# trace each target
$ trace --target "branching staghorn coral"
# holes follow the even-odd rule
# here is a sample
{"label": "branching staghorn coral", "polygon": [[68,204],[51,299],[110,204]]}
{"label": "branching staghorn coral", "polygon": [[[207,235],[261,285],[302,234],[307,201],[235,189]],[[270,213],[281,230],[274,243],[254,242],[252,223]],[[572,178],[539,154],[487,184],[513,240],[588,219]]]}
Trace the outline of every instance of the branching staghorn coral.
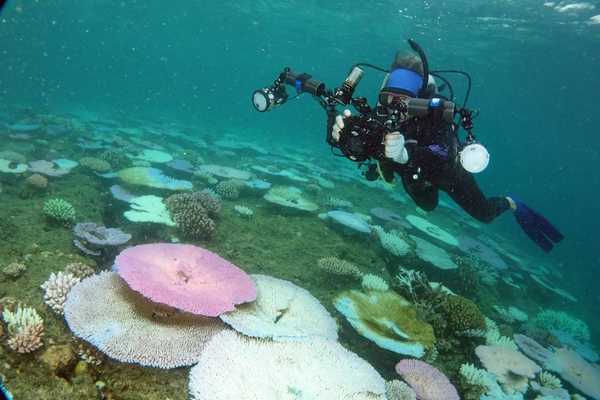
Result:
{"label": "branching staghorn coral", "polygon": [[403,296],[411,300],[415,305],[421,303],[428,303],[428,307],[437,310],[445,302],[450,294],[441,284],[432,284],[428,279],[425,273],[420,271],[410,270],[400,267],[398,274],[395,278],[393,286],[395,286]]}
{"label": "branching staghorn coral", "polygon": [[426,322],[433,326],[436,332],[442,331],[445,328],[446,324],[440,312],[442,307],[446,302],[450,296],[450,292],[442,285],[429,282],[425,273],[419,271],[411,270],[400,267],[398,274],[392,282],[392,287],[411,302],[417,313],[417,316],[420,321]]}
{"label": "branching staghorn coral", "polygon": [[358,268],[357,266],[347,261],[339,259],[335,257],[326,257],[318,260],[318,266],[327,272],[338,275],[342,275],[351,276],[357,278],[361,278],[365,275]]}
{"label": "branching staghorn coral", "polygon": [[476,275],[480,278],[481,282],[490,286],[494,286],[497,282],[499,275],[497,268],[486,262],[482,258],[478,257],[475,253],[469,253],[469,263],[475,271]]}
{"label": "branching staghorn coral", "polygon": [[5,308],[3,312],[3,319],[7,325],[8,337],[7,344],[11,349],[20,353],[29,353],[43,345],[41,338],[44,334],[44,330],[43,319],[37,313],[35,309],[31,308],[19,308],[12,312]]}

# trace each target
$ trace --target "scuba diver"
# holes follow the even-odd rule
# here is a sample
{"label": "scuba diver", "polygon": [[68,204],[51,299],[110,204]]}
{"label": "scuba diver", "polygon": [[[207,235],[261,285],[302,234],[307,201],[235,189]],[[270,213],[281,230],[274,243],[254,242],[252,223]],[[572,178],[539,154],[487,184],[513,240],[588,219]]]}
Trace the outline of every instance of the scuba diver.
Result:
{"label": "scuba diver", "polygon": [[[371,181],[380,178],[391,187],[396,184],[395,173],[399,176],[405,190],[420,208],[426,211],[433,211],[439,203],[439,190],[444,191],[474,219],[488,224],[505,211],[511,210],[522,229],[542,250],[549,252],[555,244],[565,238],[548,220],[514,196],[486,198],[471,174],[483,171],[489,163],[489,155],[485,147],[477,141],[472,133],[473,125],[472,121],[479,113],[475,110],[469,110],[466,105],[472,81],[468,74],[455,70],[430,71],[427,58],[421,47],[413,40],[407,41],[418,56],[400,50],[396,55],[390,70],[365,63],[354,64],[342,85],[332,90],[310,75],[285,68],[273,84],[256,90],[252,96],[253,105],[258,112],[268,112],[305,93],[311,94],[327,113],[327,140],[334,154],[369,167],[364,176]],[[356,87],[364,75],[362,65],[387,73],[379,94],[376,107],[372,108],[364,97],[353,97]],[[453,86],[439,73],[458,73],[467,77],[469,84],[462,107],[455,103]],[[348,109],[340,115],[336,107],[352,104],[359,113],[353,116]],[[457,137],[459,126],[467,132],[466,142],[461,143]],[[297,95],[290,98],[286,91],[286,85],[297,89]],[[446,86],[450,91],[450,99],[439,94]],[[434,77],[438,78],[445,83],[438,88]],[[460,116],[460,122],[454,122],[456,114]],[[341,150],[341,154],[334,152],[333,148]]]}
{"label": "scuba diver", "polygon": [[[471,216],[480,222],[489,223],[505,211],[510,210],[525,233],[543,250],[547,252],[553,248],[552,242],[559,242],[565,238],[547,219],[512,195],[504,197],[485,197],[475,180],[471,172],[479,172],[487,166],[489,155],[483,146],[475,144],[468,155],[461,151],[456,131],[458,127],[453,121],[441,120],[430,115],[411,117],[405,112],[399,114],[399,129],[385,134],[385,155],[387,159],[379,160],[378,165],[372,164],[364,175],[370,180],[381,178],[388,183],[394,181],[394,173],[398,174],[405,190],[417,205],[425,211],[432,211],[437,207],[439,200],[439,190],[444,191]],[[407,109],[409,98],[440,98],[434,77],[425,73],[422,59],[414,55],[400,50],[396,54],[389,73],[386,77],[379,93],[377,106],[373,111],[372,117],[384,121],[392,114],[394,109]],[[345,109],[343,115],[337,115],[331,127],[332,146],[336,146],[344,132],[345,120],[352,113]]]}

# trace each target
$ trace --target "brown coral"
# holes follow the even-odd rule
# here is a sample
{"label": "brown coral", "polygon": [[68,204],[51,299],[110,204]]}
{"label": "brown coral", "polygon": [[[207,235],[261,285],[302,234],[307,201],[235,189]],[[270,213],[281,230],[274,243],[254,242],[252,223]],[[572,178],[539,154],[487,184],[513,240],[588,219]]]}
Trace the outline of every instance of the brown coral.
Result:
{"label": "brown coral", "polygon": [[10,334],[7,343],[10,348],[20,353],[30,353],[43,345],[41,338],[44,334],[44,328],[43,324],[28,324],[18,330]]}
{"label": "brown coral", "polygon": [[319,267],[327,272],[338,275],[345,275],[360,278],[364,275],[355,265],[347,261],[339,259],[335,257],[328,257],[319,259],[317,263]]}
{"label": "brown coral", "polygon": [[461,296],[451,296],[442,304],[441,311],[446,321],[451,332],[461,332],[469,330],[486,330],[486,322],[484,317],[473,301],[470,300]]}
{"label": "brown coral", "polygon": [[98,158],[90,157],[84,157],[79,160],[79,164],[85,167],[97,172],[102,173],[109,171],[111,167],[110,163],[104,160]]}
{"label": "brown coral", "polygon": [[215,218],[220,216],[222,212],[222,207],[220,202],[218,198],[205,191],[196,192],[192,193],[192,197],[206,209],[206,211],[211,218]]}
{"label": "brown coral", "polygon": [[247,188],[243,180],[239,179],[232,179],[226,181],[220,182],[216,185],[215,189],[217,194],[222,197],[226,199],[237,199],[240,195],[243,190]]}
{"label": "brown coral", "polygon": [[66,266],[64,270],[65,273],[70,274],[82,280],[86,278],[95,274],[94,269],[88,265],[80,262],[76,262],[78,263],[73,263]]}
{"label": "brown coral", "polygon": [[178,223],[180,229],[185,236],[199,238],[211,238],[216,232],[213,221],[209,216],[207,210],[203,207],[195,196],[188,193],[182,193],[173,195],[166,199],[165,203],[171,215]]}
{"label": "brown coral", "polygon": [[12,263],[2,269],[2,272],[6,275],[14,279],[18,278],[21,274],[23,272],[27,270],[27,268],[24,264],[18,263]]}
{"label": "brown coral", "polygon": [[47,178],[40,174],[33,174],[26,179],[26,183],[31,187],[40,190],[46,189],[48,185],[48,181]]}

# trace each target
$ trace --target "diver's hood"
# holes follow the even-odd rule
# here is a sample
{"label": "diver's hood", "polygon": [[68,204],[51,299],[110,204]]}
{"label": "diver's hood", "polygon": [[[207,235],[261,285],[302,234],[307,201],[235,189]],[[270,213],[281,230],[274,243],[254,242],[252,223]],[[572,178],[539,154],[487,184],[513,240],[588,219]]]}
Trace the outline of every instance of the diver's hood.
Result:
{"label": "diver's hood", "polygon": [[[423,79],[420,74],[410,70],[404,69],[395,69],[387,76],[380,93],[396,96],[401,95],[416,99],[423,86]],[[432,75],[428,75],[427,94],[428,98],[438,93],[436,81]]]}
{"label": "diver's hood", "polygon": [[401,95],[413,98],[417,97],[417,95],[423,84],[423,78],[417,73],[413,71],[405,69],[395,69],[389,74],[380,93],[384,94],[388,94],[396,96]]}

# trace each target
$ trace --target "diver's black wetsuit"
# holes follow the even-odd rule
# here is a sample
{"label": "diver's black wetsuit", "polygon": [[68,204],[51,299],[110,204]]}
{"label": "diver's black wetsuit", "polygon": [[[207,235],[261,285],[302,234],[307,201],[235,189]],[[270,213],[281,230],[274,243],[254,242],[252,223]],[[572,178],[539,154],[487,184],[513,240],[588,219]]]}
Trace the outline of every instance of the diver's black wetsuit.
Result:
{"label": "diver's black wetsuit", "polygon": [[404,135],[409,158],[408,164],[401,164],[388,160],[379,162],[386,181],[392,181],[394,171],[399,175],[406,191],[419,207],[426,211],[432,211],[439,204],[439,190],[445,191],[462,208],[475,219],[481,222],[488,223],[510,208],[508,200],[503,197],[486,198],[472,175],[461,166],[456,157],[459,143],[454,130],[453,124],[448,122],[434,123],[430,117],[411,118],[400,125],[400,132]]}

